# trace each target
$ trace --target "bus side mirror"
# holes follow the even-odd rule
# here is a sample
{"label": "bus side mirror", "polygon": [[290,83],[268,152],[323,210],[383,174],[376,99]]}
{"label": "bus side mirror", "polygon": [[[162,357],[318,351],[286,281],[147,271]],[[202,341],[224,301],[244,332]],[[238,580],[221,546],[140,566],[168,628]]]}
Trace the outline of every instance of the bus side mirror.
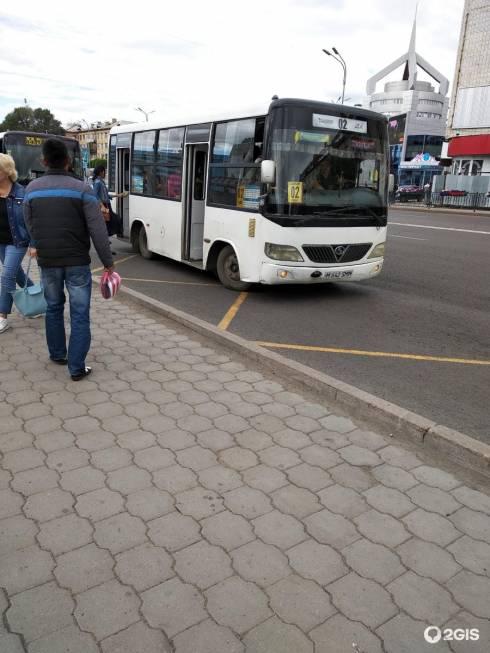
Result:
{"label": "bus side mirror", "polygon": [[261,163],[261,182],[267,184],[273,184],[275,181],[275,162],[272,160],[263,160]]}
{"label": "bus side mirror", "polygon": [[395,178],[393,174],[389,174],[389,178],[388,189],[390,193],[393,192],[394,188]]}

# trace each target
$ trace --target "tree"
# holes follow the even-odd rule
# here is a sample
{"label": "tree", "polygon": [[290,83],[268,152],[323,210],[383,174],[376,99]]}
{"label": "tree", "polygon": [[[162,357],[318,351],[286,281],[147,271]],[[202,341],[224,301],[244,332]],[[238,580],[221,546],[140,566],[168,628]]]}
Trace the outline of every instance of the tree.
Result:
{"label": "tree", "polygon": [[99,165],[104,165],[107,169],[107,160],[102,158],[96,158],[89,161],[89,166],[90,168],[94,168]]}
{"label": "tree", "polygon": [[33,109],[28,106],[22,106],[16,108],[11,112],[5,116],[4,120],[0,125],[0,131],[13,130],[18,130],[38,132],[47,132],[53,134],[64,135],[65,131],[62,126],[60,121],[56,120],[53,114],[47,109],[40,108]]}

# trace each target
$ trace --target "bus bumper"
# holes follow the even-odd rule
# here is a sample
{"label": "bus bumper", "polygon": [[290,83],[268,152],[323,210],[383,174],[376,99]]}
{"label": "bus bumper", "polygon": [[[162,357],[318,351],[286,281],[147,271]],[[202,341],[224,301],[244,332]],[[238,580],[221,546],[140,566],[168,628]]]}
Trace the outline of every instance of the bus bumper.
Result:
{"label": "bus bumper", "polygon": [[377,259],[367,263],[352,265],[324,267],[320,266],[316,267],[289,266],[283,264],[263,263],[261,269],[260,282],[264,284],[277,284],[294,283],[298,284],[315,283],[355,281],[362,281],[377,276],[381,271],[383,264],[383,259]]}

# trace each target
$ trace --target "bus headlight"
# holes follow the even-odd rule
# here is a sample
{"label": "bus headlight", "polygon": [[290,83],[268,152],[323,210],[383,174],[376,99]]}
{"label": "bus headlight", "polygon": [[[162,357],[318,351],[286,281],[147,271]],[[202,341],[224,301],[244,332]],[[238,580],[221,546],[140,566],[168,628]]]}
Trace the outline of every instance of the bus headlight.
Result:
{"label": "bus headlight", "polygon": [[288,261],[301,262],[304,260],[300,253],[298,249],[293,246],[268,243],[265,243],[265,254],[270,258],[275,260]]}
{"label": "bus headlight", "polygon": [[368,259],[375,258],[383,257],[385,252],[385,242],[381,243],[380,243],[376,246],[374,248],[370,254],[369,253]]}

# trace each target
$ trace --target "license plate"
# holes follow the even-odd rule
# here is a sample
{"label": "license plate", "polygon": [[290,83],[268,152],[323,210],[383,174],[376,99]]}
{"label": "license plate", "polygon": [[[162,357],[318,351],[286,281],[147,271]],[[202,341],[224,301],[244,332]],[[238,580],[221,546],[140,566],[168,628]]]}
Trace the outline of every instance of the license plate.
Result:
{"label": "license plate", "polygon": [[345,279],[351,277],[353,273],[353,270],[345,270],[343,271],[329,271],[324,273],[324,278],[329,279]]}

